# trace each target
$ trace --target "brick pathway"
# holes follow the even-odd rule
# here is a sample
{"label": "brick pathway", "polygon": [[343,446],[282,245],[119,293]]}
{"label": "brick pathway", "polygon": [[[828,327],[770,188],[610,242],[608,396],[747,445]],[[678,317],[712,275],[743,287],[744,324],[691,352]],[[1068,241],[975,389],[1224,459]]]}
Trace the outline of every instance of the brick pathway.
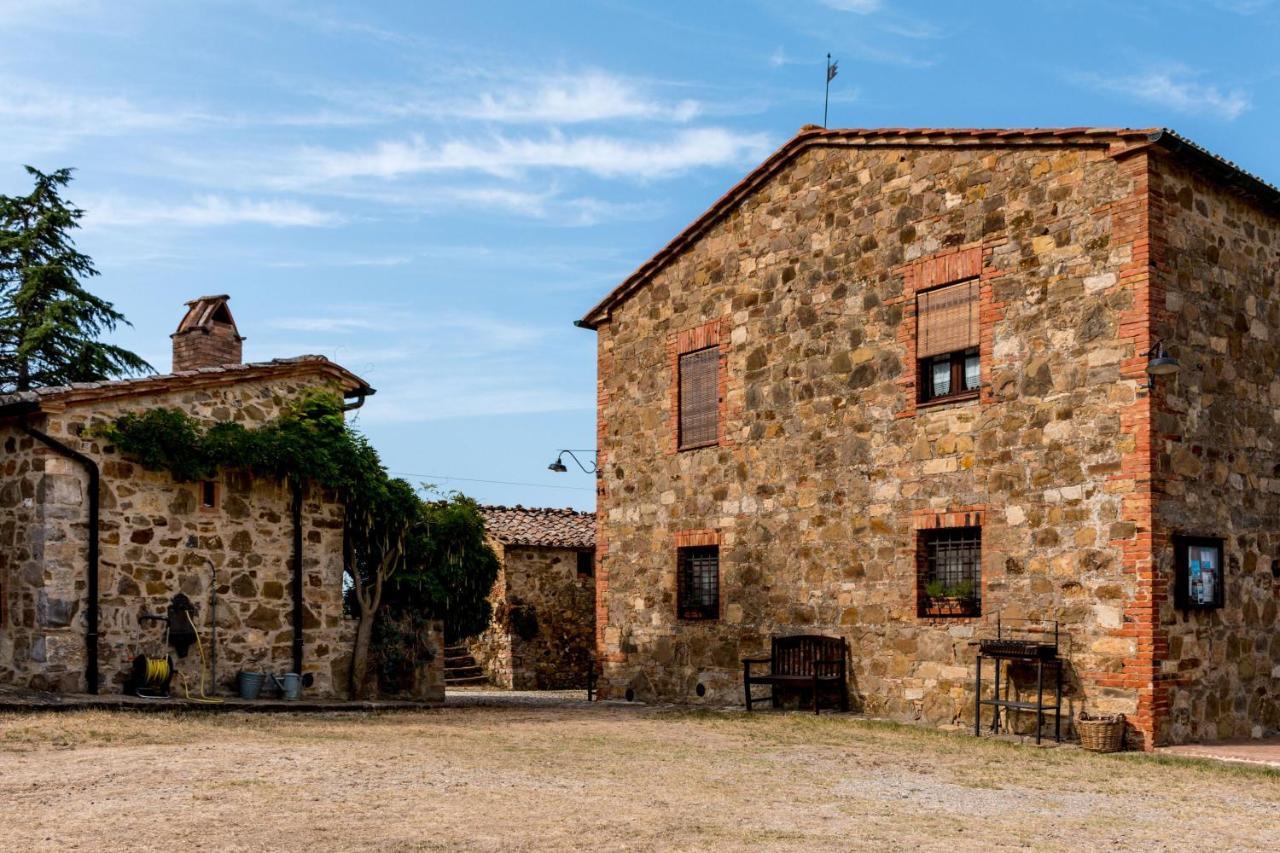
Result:
{"label": "brick pathway", "polygon": [[1265,765],[1280,769],[1280,736],[1255,740],[1222,742],[1214,744],[1191,744],[1158,748],[1157,754],[1185,757],[1214,759],[1222,761]]}

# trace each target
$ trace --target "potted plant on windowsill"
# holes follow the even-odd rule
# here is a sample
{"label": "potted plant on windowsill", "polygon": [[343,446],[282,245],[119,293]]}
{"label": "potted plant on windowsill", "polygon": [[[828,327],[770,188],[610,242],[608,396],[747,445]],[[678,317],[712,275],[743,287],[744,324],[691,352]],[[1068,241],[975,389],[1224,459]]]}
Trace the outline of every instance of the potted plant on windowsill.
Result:
{"label": "potted plant on windowsill", "polygon": [[972,616],[978,614],[978,602],[976,586],[973,581],[965,579],[953,585],[946,585],[940,580],[930,581],[926,586],[926,616]]}

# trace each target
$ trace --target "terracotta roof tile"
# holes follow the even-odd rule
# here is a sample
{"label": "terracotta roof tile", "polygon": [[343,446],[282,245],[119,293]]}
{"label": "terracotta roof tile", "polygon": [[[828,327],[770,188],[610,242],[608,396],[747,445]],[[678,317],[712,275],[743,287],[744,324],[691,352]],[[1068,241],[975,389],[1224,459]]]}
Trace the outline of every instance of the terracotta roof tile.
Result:
{"label": "terracotta roof tile", "polygon": [[567,509],[514,506],[484,505],[480,507],[489,533],[503,545],[519,545],[543,547],[595,548],[595,514]]}
{"label": "terracotta roof tile", "polygon": [[321,355],[305,355],[297,357],[262,362],[208,367],[168,374],[146,376],[128,379],[78,383],[62,386],[46,387],[0,396],[0,412],[35,409],[83,401],[167,391],[185,385],[204,385],[269,378],[282,375],[313,372],[330,374],[341,381],[346,391],[368,395],[375,392],[366,381]]}

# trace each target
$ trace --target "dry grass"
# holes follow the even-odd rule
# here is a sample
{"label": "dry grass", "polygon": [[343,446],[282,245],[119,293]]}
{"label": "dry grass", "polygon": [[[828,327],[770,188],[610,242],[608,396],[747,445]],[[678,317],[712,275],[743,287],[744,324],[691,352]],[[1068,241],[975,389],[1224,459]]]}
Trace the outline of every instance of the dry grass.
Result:
{"label": "dry grass", "polygon": [[5,850],[126,849],[187,850],[662,849],[842,849],[913,850],[1004,849],[1280,849],[1280,774],[1257,769],[1034,748],[834,717],[766,714],[699,713],[581,705],[573,708],[473,708],[378,716],[149,715],[99,712],[0,717],[0,848]]}

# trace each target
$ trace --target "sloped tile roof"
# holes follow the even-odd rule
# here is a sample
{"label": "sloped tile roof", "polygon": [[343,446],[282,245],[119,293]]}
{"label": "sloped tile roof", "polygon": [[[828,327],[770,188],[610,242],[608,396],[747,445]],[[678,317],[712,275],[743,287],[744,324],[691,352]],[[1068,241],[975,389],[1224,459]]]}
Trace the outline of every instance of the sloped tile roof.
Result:
{"label": "sloped tile roof", "polygon": [[520,545],[542,547],[595,548],[595,514],[567,509],[516,506],[482,505],[480,509],[490,534],[504,545]]}
{"label": "sloped tile roof", "polygon": [[808,124],[709,207],[705,212],[603,298],[575,324],[592,330],[608,318],[612,309],[646,284],[648,280],[760,187],[802,151],[815,146],[835,147],[926,146],[950,147],[1029,146],[1101,146],[1118,153],[1156,145],[1206,175],[1270,209],[1280,211],[1280,189],[1168,129],[1156,128],[1139,129],[1098,127],[1047,128],[871,128],[827,129]]}
{"label": "sloped tile roof", "polygon": [[176,388],[205,386],[312,373],[328,375],[338,380],[347,393],[370,395],[375,391],[360,377],[321,355],[305,355],[293,358],[279,359],[266,362],[227,365],[160,375],[153,375],[121,380],[79,383],[63,386],[45,387],[7,395],[0,395],[0,415],[49,408],[59,408],[69,404],[125,396],[134,396],[170,391]]}

